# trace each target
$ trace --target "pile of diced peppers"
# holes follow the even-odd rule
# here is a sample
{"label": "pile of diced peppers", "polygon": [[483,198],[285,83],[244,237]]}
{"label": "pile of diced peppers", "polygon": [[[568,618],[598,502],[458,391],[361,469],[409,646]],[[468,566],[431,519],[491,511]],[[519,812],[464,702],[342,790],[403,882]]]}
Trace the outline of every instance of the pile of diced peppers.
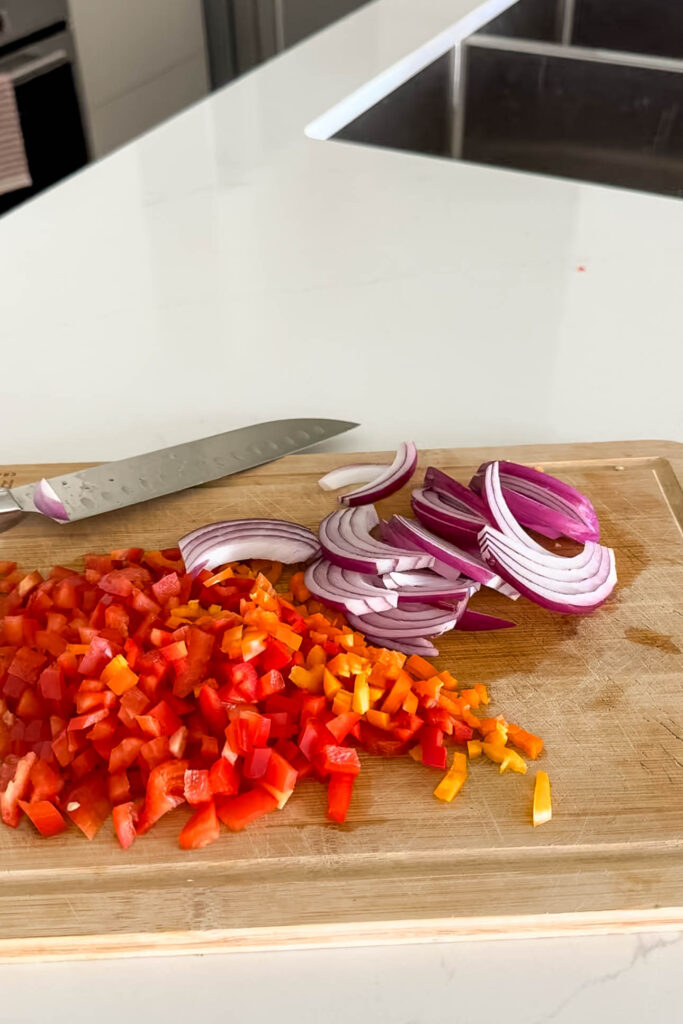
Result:
{"label": "pile of diced peppers", "polygon": [[[178,550],[150,551],[134,548],[87,556],[83,573],[57,565],[45,579],[37,570],[24,576],[12,562],[0,562],[0,814],[5,824],[16,828],[25,815],[44,837],[65,831],[69,819],[91,840],[111,814],[117,838],[124,849],[173,809],[186,802],[194,811],[178,836],[182,849],[202,848],[219,838],[221,822],[235,832],[286,804],[300,779],[311,775],[327,786],[329,820],[344,823],[361,766],[357,749],[387,758],[404,754],[445,773],[433,793],[442,801],[452,801],[466,781],[468,760],[484,755],[504,771],[527,772],[520,751],[533,760],[542,753],[543,740],[502,718],[477,714],[490,703],[485,685],[459,689],[455,678],[422,658],[371,646],[338,615],[311,598],[300,572],[292,576],[287,593],[275,592],[283,568],[277,563],[232,564],[216,572],[186,573]],[[548,775],[538,771],[532,810],[533,824],[549,820],[551,813]],[[450,765],[447,742],[456,745]]]}

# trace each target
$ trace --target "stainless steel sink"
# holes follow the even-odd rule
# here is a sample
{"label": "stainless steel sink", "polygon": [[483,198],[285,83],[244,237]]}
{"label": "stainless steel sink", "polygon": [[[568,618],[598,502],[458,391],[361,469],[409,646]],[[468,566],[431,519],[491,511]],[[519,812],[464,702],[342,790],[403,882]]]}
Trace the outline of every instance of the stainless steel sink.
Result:
{"label": "stainless steel sink", "polygon": [[448,51],[336,132],[335,139],[382,146],[673,195],[683,197],[683,0],[522,0]]}

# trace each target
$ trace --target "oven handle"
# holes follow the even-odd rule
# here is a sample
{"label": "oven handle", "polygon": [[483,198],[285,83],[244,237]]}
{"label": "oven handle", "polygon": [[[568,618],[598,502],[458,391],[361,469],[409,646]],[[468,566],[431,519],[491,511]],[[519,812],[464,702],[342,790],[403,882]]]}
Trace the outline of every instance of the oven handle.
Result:
{"label": "oven handle", "polygon": [[[69,55],[65,49],[58,49],[40,58],[27,59],[23,64],[13,67],[8,73],[12,82],[15,87],[23,85],[32,80],[50,72],[70,62]],[[2,67],[0,62],[0,74],[2,71]]]}

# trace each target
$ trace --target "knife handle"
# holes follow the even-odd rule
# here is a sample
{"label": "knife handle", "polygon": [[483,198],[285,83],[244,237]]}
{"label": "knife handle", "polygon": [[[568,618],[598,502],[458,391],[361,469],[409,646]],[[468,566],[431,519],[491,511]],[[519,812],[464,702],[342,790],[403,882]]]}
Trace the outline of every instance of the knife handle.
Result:
{"label": "knife handle", "polygon": [[9,490],[0,487],[0,533],[15,525],[23,515],[23,511],[17,503]]}

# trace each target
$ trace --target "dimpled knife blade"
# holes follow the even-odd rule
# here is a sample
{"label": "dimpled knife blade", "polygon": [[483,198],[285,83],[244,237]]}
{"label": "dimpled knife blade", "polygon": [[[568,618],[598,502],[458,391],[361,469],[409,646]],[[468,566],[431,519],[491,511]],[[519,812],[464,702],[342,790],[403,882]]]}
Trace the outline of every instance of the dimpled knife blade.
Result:
{"label": "dimpled knife blade", "polygon": [[[52,478],[48,482],[63,505],[71,522],[176,492],[271,462],[336,436],[359,425],[352,422],[329,419],[302,418],[277,420],[228,431],[217,435]],[[10,501],[16,512],[37,512],[32,499],[36,483],[5,490],[0,510],[11,514]]]}

